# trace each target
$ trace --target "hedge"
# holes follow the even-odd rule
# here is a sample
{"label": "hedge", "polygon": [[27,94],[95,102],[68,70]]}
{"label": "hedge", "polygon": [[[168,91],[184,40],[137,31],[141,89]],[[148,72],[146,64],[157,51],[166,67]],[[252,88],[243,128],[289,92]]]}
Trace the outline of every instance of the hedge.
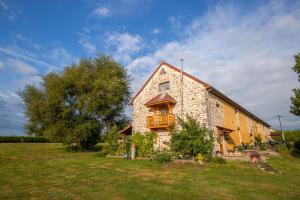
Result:
{"label": "hedge", "polygon": [[0,136],[0,143],[49,143],[50,141],[50,140],[44,137],[37,137],[21,136]]}

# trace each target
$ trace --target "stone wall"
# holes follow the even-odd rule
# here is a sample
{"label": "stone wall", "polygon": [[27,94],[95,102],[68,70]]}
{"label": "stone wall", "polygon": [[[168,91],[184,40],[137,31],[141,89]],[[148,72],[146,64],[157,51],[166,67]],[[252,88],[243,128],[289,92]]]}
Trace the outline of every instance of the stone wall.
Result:
{"label": "stone wall", "polygon": [[[144,104],[160,93],[158,88],[160,83],[168,81],[170,82],[170,90],[165,91],[175,99],[176,103],[173,109],[173,113],[177,117],[181,117],[181,73],[167,66],[162,65],[157,71],[148,83],[134,100],[133,103],[133,122],[132,127],[134,132],[137,131],[143,132],[150,131],[146,126],[146,117],[153,114]],[[188,77],[184,76],[183,79],[183,115],[186,116],[188,115],[198,120],[199,123],[203,125],[207,125],[207,106],[206,102],[207,95],[207,91],[204,86],[196,82]],[[157,142],[168,140],[170,139],[170,135],[166,137],[166,134],[158,134]],[[160,75],[160,71],[163,67],[166,73]],[[177,121],[174,128],[180,128]]]}

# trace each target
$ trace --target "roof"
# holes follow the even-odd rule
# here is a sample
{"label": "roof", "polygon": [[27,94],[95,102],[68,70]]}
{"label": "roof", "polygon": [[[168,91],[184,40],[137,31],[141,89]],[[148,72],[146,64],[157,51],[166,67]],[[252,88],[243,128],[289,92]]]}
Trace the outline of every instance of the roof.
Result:
{"label": "roof", "polygon": [[176,103],[176,100],[167,93],[162,93],[158,95],[153,98],[145,104],[145,106],[149,106],[158,104],[165,103],[169,102]]}
{"label": "roof", "polygon": [[[237,103],[235,102],[215,88],[207,83],[187,73],[183,71],[183,75],[190,78],[195,81],[199,83],[205,87],[207,91],[215,95],[221,99],[225,101],[231,105],[237,108],[249,116],[268,127],[272,127],[270,125],[241,106]],[[132,104],[135,99],[145,87],[151,79],[156,73],[162,65],[164,65],[180,73],[181,73],[181,70],[178,68],[168,63],[163,61],[159,65],[144,84],[141,89],[137,92],[135,96],[132,98],[131,103]]]}
{"label": "roof", "polygon": [[130,125],[126,127],[120,131],[118,132],[121,134],[127,135],[131,135],[132,133],[132,126],[130,123]]}

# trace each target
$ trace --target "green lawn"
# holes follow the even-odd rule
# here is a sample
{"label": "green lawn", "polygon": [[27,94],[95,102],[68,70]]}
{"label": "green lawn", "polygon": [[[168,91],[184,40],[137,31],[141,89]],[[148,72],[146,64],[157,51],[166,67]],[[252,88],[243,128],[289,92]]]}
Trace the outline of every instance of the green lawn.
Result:
{"label": "green lawn", "polygon": [[272,174],[264,172],[248,163],[242,162],[230,162],[224,165],[210,164],[203,167],[192,165],[181,165],[159,164],[149,161],[128,161],[120,159],[96,157],[94,152],[66,153],[61,144],[0,144],[0,199],[117,199],[241,199],[300,199],[300,159],[288,157],[280,158],[273,158],[268,161],[273,167],[281,171],[281,174]]}

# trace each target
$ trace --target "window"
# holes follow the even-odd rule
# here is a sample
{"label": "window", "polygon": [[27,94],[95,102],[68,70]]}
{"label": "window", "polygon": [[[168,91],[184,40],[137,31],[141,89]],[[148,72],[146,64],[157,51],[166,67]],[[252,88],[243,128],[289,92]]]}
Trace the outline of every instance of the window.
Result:
{"label": "window", "polygon": [[168,82],[160,83],[159,86],[159,92],[160,92],[164,91],[169,90],[170,86],[169,81]]}
{"label": "window", "polygon": [[160,71],[160,75],[166,74],[166,72],[164,68],[163,67]]}

